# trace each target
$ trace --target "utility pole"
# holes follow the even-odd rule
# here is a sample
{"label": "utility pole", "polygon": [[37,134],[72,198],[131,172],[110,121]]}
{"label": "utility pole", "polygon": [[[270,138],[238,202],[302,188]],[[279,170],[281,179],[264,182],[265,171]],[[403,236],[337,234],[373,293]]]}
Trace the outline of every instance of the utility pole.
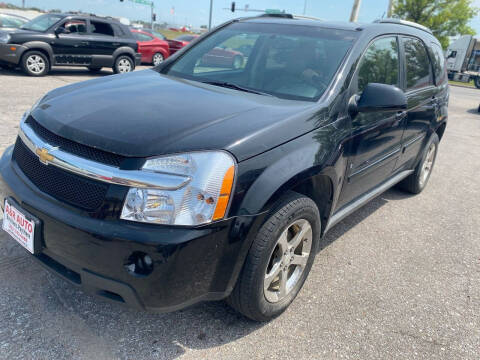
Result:
{"label": "utility pole", "polygon": [[153,32],[153,18],[154,8],[154,4],[152,0],[151,5],[151,17],[150,15],[151,23],[151,28]]}
{"label": "utility pole", "polygon": [[304,0],[304,4],[303,15],[307,14],[306,13],[307,5],[307,0]]}
{"label": "utility pole", "polygon": [[354,0],[353,7],[352,5],[352,10],[350,18],[350,22],[356,22],[358,18],[359,11],[361,3],[361,0]]}
{"label": "utility pole", "polygon": [[25,8],[25,0],[22,0],[22,8]]}
{"label": "utility pole", "polygon": [[387,13],[387,17],[390,18],[392,17],[394,8],[394,0],[389,0]]}
{"label": "utility pole", "polygon": [[210,0],[210,4],[209,19],[209,23],[208,28],[209,32],[211,30],[212,20],[212,12],[213,4],[213,0]]}

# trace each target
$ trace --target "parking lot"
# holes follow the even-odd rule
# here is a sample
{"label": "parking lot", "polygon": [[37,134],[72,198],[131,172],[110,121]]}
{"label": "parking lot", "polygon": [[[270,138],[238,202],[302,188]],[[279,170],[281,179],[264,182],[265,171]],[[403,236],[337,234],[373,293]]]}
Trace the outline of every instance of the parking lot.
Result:
{"label": "parking lot", "polygon": [[[0,358],[9,359],[271,359],[479,359],[480,354],[480,115],[476,112],[480,101],[480,90],[451,86],[449,122],[440,147],[434,171],[426,190],[418,196],[411,196],[394,189],[388,191],[334,227],[325,238],[310,275],[300,295],[282,316],[266,324],[254,323],[237,314],[222,302],[205,303],[169,314],[153,314],[134,310],[87,295],[44,270],[31,256],[4,233],[0,232]],[[59,86],[111,74],[109,69],[93,76],[87,69],[55,69],[49,76],[42,78],[27,77],[20,72],[0,69],[0,152],[15,140],[20,116],[44,93]]]}

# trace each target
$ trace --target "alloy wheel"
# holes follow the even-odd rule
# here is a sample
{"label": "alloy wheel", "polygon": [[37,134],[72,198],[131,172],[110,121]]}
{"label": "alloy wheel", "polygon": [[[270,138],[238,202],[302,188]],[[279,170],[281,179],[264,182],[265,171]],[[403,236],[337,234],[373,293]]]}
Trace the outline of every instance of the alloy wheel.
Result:
{"label": "alloy wheel", "polygon": [[37,55],[32,55],[27,58],[26,65],[29,71],[30,71],[35,74],[40,74],[45,70],[46,64],[44,60],[41,56]]}
{"label": "alloy wheel", "polygon": [[132,66],[130,61],[126,59],[120,59],[120,61],[118,63],[118,69],[120,73],[124,73],[131,72],[132,70]]}
{"label": "alloy wheel", "polygon": [[299,219],[290,224],[280,235],[270,257],[267,267],[264,280],[264,292],[266,300],[272,303],[278,302],[285,298],[292,290],[298,282],[307,264],[312,247],[312,228],[310,223],[304,219]]}
{"label": "alloy wheel", "polygon": [[156,66],[163,62],[164,60],[164,58],[162,54],[158,53],[156,53],[155,55],[154,53],[153,60],[153,65]]}
{"label": "alloy wheel", "polygon": [[433,167],[435,156],[436,144],[432,143],[429,148],[421,169],[420,178],[420,186],[423,187],[428,179],[429,176]]}

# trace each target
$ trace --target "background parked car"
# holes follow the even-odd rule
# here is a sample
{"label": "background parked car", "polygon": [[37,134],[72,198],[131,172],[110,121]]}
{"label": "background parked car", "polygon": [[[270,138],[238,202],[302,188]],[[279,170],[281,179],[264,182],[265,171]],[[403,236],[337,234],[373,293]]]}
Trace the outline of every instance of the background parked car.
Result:
{"label": "background parked car", "polygon": [[86,14],[55,14],[51,13],[39,16],[21,26],[21,31],[0,31],[0,62],[12,66],[20,65],[27,74],[33,76],[42,76],[47,74],[54,65],[68,66],[84,66],[93,71],[98,71],[103,67],[112,67],[115,73],[121,73],[133,71],[136,64],[140,63],[140,56],[137,52],[138,44],[128,27],[113,19]]}
{"label": "background parked car", "polygon": [[4,29],[5,28],[20,28],[21,26],[29,21],[28,19],[21,16],[14,15],[10,14],[0,14],[0,28]]}
{"label": "background parked car", "polygon": [[132,34],[133,34],[137,41],[138,47],[138,51],[141,55],[141,63],[150,63],[156,66],[164,61],[170,55],[169,46],[168,42],[157,37],[152,34],[145,31],[135,29],[131,29]]}
{"label": "background parked car", "polygon": [[184,34],[186,35],[181,35],[177,37],[174,39],[168,39],[167,41],[169,45],[170,54],[172,55],[173,54],[182,48],[187,45],[196,38],[198,37],[198,35],[194,35],[192,34],[188,35]]}
{"label": "background parked car", "polygon": [[244,62],[244,58],[243,53],[230,49],[218,47],[215,47],[202,57],[200,65],[208,67],[209,66],[221,67],[239,69],[241,68]]}

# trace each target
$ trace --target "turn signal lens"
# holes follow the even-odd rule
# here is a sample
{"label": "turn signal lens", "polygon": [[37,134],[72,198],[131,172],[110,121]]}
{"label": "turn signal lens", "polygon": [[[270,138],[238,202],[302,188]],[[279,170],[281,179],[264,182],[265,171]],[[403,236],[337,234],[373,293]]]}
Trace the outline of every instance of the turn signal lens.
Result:
{"label": "turn signal lens", "polygon": [[233,183],[235,169],[232,165],[226,172],[223,180],[221,189],[220,193],[214,213],[213,220],[217,220],[222,219],[225,215],[228,205]]}

